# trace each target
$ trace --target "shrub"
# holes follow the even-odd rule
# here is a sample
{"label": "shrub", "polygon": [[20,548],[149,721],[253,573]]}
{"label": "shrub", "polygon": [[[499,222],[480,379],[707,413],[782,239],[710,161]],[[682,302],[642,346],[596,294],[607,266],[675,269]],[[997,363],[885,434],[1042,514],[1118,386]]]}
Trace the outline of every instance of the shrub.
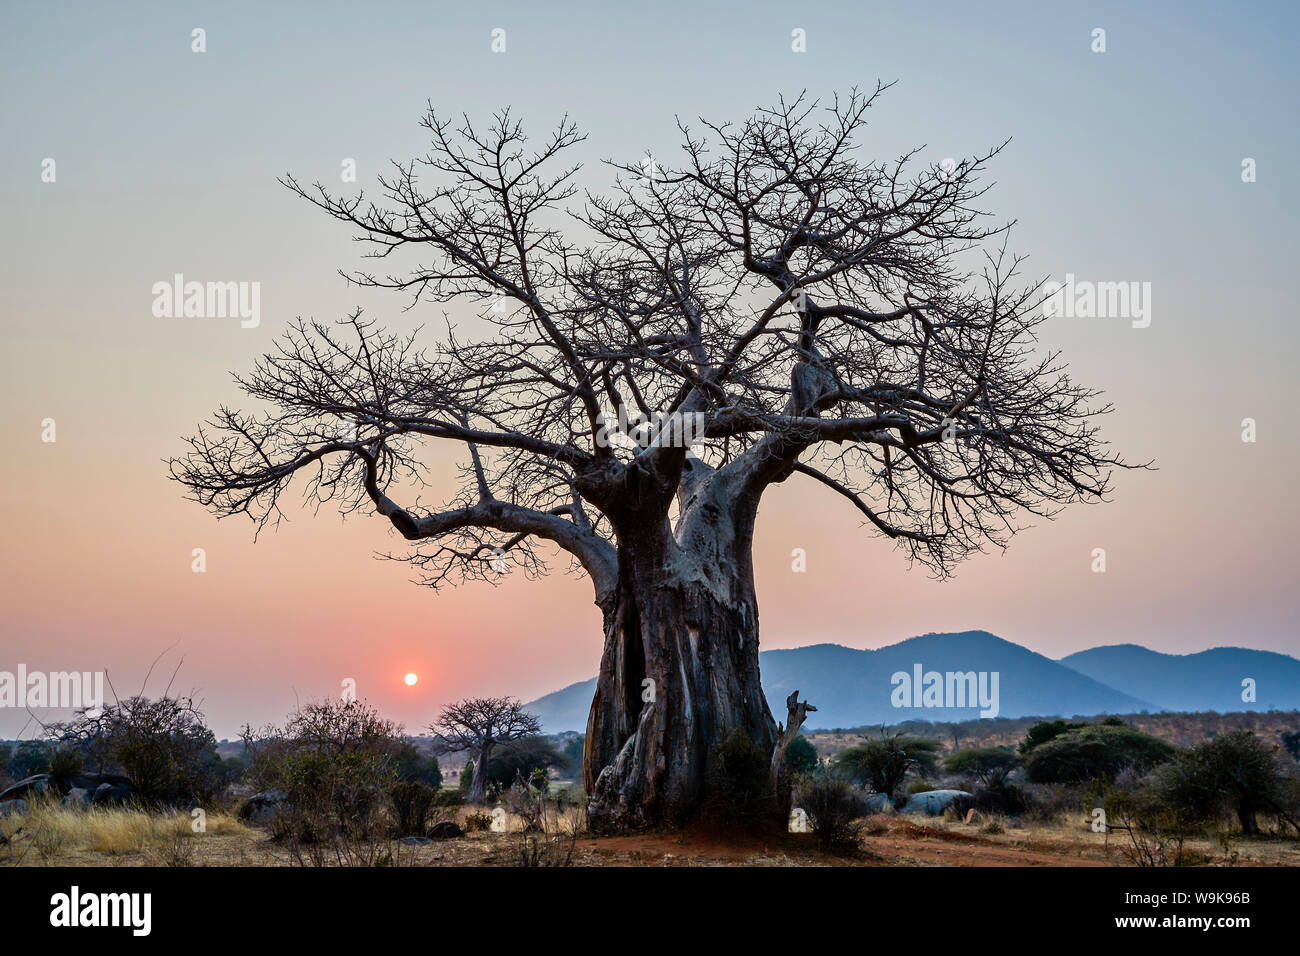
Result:
{"label": "shrub", "polygon": [[[500,745],[492,751],[488,769],[487,788],[490,792],[503,793],[508,791],[517,777],[522,775],[526,780],[532,779],[534,772],[541,769],[544,773],[552,768],[565,766],[566,758],[544,737],[534,735]],[[468,787],[463,774],[462,785]]]}
{"label": "shrub", "polygon": [[1282,734],[1281,738],[1284,749],[1288,752],[1295,761],[1300,762],[1300,731]]}
{"label": "shrub", "polygon": [[84,763],[84,759],[80,751],[73,747],[64,746],[54,750],[50,760],[50,773],[57,778],[68,778],[81,773]]}
{"label": "shrub", "polygon": [[971,804],[978,812],[1000,814],[1014,816],[1021,814],[1030,809],[1031,803],[1025,791],[1020,787],[1002,780],[975,789],[972,794]]}
{"label": "shrub", "polygon": [[394,835],[400,837],[412,835],[421,837],[425,834],[434,803],[436,792],[432,786],[419,781],[400,780],[389,788],[389,797],[395,818]]}
{"label": "shrub", "polygon": [[846,778],[830,772],[822,772],[801,780],[796,790],[795,802],[807,813],[810,827],[822,848],[830,852],[845,852],[858,849],[860,833],[853,821],[865,813],[865,800]]}
{"label": "shrub", "polygon": [[771,823],[775,808],[770,782],[770,755],[757,745],[742,731],[738,729],[731,732],[715,749],[705,784],[707,794],[705,815],[724,825],[745,828]]}
{"label": "shrub", "polygon": [[[61,751],[75,749],[82,755],[85,765],[101,773],[116,770],[129,778],[140,800],[160,807],[211,802],[221,784],[215,737],[192,699],[166,696],[154,699],[134,695],[105,706],[97,718],[82,713],[71,721],[53,726],[51,732]],[[60,756],[53,759],[63,761],[72,759]]]}
{"label": "shrub", "polygon": [[436,757],[419,751],[415,745],[404,741],[396,746],[394,754],[394,773],[398,780],[424,783],[435,789],[442,785],[442,773]]}
{"label": "shrub", "polygon": [[1067,783],[1112,776],[1125,766],[1141,770],[1148,769],[1172,757],[1175,750],[1167,743],[1129,727],[1098,724],[1071,729],[1033,747],[1026,758],[1025,765],[1027,778],[1034,783]]}
{"label": "shrub", "polygon": [[297,861],[319,865],[329,862],[375,865],[383,855],[375,843],[381,836],[383,797],[397,780],[397,756],[404,742],[401,726],[381,718],[373,708],[361,701],[330,700],[307,704],[291,715],[283,729],[267,728],[256,735],[246,726],[243,736],[250,763],[248,777],[258,789],[285,792],[287,806],[271,829],[274,837],[288,840]]}
{"label": "shrub", "polygon": [[1256,815],[1262,811],[1274,811],[1286,817],[1284,778],[1273,748],[1250,731],[1238,729],[1224,732],[1179,754],[1156,772],[1153,782],[1153,793],[1161,801],[1192,820],[1207,821],[1225,812],[1235,813],[1244,835],[1259,833]]}
{"label": "shrub", "polygon": [[465,802],[465,795],[457,790],[443,789],[437,791],[435,797],[435,805],[440,807],[455,808],[463,806]]}
{"label": "shrub", "polygon": [[793,775],[805,775],[814,773],[819,768],[819,758],[816,749],[804,736],[798,735],[791,741],[784,755],[784,764],[787,770]]}
{"label": "shrub", "polygon": [[1062,720],[1040,722],[1030,727],[1025,738],[1019,746],[1018,750],[1021,755],[1027,755],[1036,747],[1052,740],[1066,732],[1088,726],[1084,723],[1068,723]]}
{"label": "shrub", "polygon": [[867,785],[875,792],[884,794],[893,799],[901,787],[908,772],[931,773],[936,768],[938,743],[930,739],[899,734],[886,735],[882,732],[881,737],[841,752],[835,759],[835,766],[848,776],[853,782]]}
{"label": "shrub", "polygon": [[1103,788],[1103,800],[1108,832],[1117,831],[1126,834],[1127,844],[1123,851],[1132,863],[1142,867],[1188,866],[1207,862],[1206,856],[1187,849],[1186,840],[1191,828],[1187,819],[1177,808],[1164,805],[1150,788],[1130,789],[1112,786]]}
{"label": "shrub", "polygon": [[583,763],[585,751],[585,736],[578,735],[569,740],[561,752],[566,762],[565,767],[567,773],[571,776],[580,777],[583,771]]}
{"label": "shrub", "polygon": [[8,766],[10,775],[16,779],[21,779],[37,774],[50,772],[50,760],[53,748],[41,741],[29,740],[18,743],[10,758]]}
{"label": "shrub", "polygon": [[1008,749],[999,747],[982,747],[956,751],[947,757],[943,764],[947,771],[972,777],[987,786],[999,782],[1005,782],[1007,777],[1019,764],[1019,758]]}

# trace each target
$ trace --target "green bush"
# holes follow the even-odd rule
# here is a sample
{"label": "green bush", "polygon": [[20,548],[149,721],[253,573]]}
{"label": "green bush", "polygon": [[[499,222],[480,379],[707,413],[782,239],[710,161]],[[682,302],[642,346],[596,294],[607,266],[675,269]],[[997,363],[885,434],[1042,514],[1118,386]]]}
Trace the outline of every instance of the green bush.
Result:
{"label": "green bush", "polygon": [[1098,724],[1071,729],[1033,747],[1025,759],[1026,776],[1033,783],[1067,783],[1112,777],[1126,766],[1142,772],[1172,758],[1176,749],[1167,743],[1130,727]]}
{"label": "green bush", "polygon": [[705,815],[724,825],[745,828],[759,826],[772,822],[775,806],[770,781],[770,756],[742,731],[734,730],[715,748],[705,782],[706,794]]}
{"label": "green bush", "polygon": [[1089,726],[1085,723],[1068,723],[1062,720],[1039,722],[1030,727],[1025,738],[1020,744],[1018,750],[1021,755],[1028,755],[1035,747],[1048,742],[1068,731]]}
{"label": "green bush", "polygon": [[585,751],[585,737],[580,735],[571,739],[565,746],[561,752],[566,762],[565,769],[569,776],[581,777],[583,772],[583,763]]}
{"label": "green bush", "polygon": [[784,755],[784,764],[787,771],[794,775],[805,775],[814,773],[819,768],[819,756],[813,745],[804,736],[798,735],[791,741]]}
{"label": "green bush", "polygon": [[60,747],[53,752],[50,761],[50,773],[58,778],[66,778],[75,776],[83,772],[84,760],[82,753],[74,747]]}
{"label": "green bush", "polygon": [[548,771],[553,768],[562,767],[566,764],[566,758],[544,737],[534,736],[519,739],[500,745],[492,750],[488,769],[487,788],[489,792],[500,794],[509,790],[517,776],[521,776],[526,780],[531,780],[536,770]]}
{"label": "green bush", "polygon": [[404,742],[401,726],[381,718],[373,708],[360,701],[329,700],[307,704],[291,715],[283,729],[267,728],[256,735],[246,726],[243,736],[250,763],[248,777],[259,790],[285,792],[288,807],[275,831],[304,844],[328,843],[337,854],[356,860],[357,845],[374,841],[380,835],[383,798],[397,778],[397,756]]}
{"label": "green bush", "polygon": [[433,787],[421,781],[400,780],[389,788],[389,799],[394,812],[395,836],[423,836],[426,831],[437,793]]}
{"label": "green bush", "polygon": [[874,791],[894,798],[902,786],[908,772],[927,773],[934,772],[937,764],[938,743],[930,739],[900,734],[886,735],[882,732],[882,736],[841,752],[835,759],[834,766],[855,783],[864,784]]}
{"label": "green bush", "polygon": [[1019,758],[1008,749],[999,747],[982,747],[956,751],[947,757],[943,765],[948,772],[971,776],[986,786],[998,782],[1005,782],[1007,777],[1019,764]]}
{"label": "green bush", "polygon": [[211,802],[221,786],[220,762],[213,733],[205,726],[203,715],[192,699],[166,696],[154,699],[136,695],[107,704],[96,718],[82,713],[72,720],[52,727],[51,732],[61,751],[75,749],[82,757],[86,768],[98,773],[120,772],[130,779],[137,796],[146,803],[163,806],[192,805]]}
{"label": "green bush", "polygon": [[1225,813],[1235,814],[1244,834],[1250,835],[1259,833],[1257,814],[1264,811],[1287,813],[1286,778],[1276,758],[1275,749],[1248,730],[1238,729],[1224,732],[1179,754],[1156,772],[1153,782],[1153,792],[1159,801],[1196,821],[1207,821]]}
{"label": "green bush", "polygon": [[22,779],[37,774],[49,772],[53,748],[41,741],[29,740],[18,743],[10,758],[8,766],[9,774],[15,779]]}
{"label": "green bush", "polygon": [[435,789],[441,786],[443,777],[437,757],[420,752],[411,742],[403,742],[396,747],[394,754],[394,771],[398,780],[424,783]]}

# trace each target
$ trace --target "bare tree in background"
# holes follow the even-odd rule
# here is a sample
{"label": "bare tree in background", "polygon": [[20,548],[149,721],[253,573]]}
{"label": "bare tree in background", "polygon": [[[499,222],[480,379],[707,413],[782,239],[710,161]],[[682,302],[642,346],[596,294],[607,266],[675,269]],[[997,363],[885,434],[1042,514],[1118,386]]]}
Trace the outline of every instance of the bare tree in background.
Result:
{"label": "bare tree in background", "polygon": [[[450,327],[422,350],[416,337],[384,332],[357,311],[335,326],[301,322],[238,383],[262,408],[250,414],[222,407],[170,468],[192,497],[221,516],[247,514],[261,525],[279,520],[282,493],[300,476],[309,499],[379,512],[411,543],[408,559],[431,585],[496,576],[510,564],[537,575],[557,549],[588,574],[603,616],[604,650],[587,729],[584,772],[593,824],[642,826],[683,821],[700,805],[715,744],[737,729],[773,755],[774,768],[807,711],[795,697],[779,732],[759,680],[758,618],[751,551],[756,517],[765,490],[796,475],[808,508],[834,497],[858,513],[865,526],[941,577],[963,556],[1008,541],[1020,515],[1049,516],[1067,502],[1104,497],[1115,459],[1097,436],[1095,393],[1072,382],[1055,356],[1034,353],[1042,283],[1021,284],[999,227],[977,210],[986,164],[1002,147],[947,168],[917,163],[914,151],[892,162],[868,161],[852,145],[880,88],[820,105],[800,97],[733,124],[682,125],[679,163],[612,163],[615,183],[605,194],[579,193],[568,152],[584,138],[567,119],[534,151],[507,110],[485,128],[426,114],[431,150],[379,179],[380,199],[342,198],[287,177],[286,186],[352,229],[386,271],[350,275],[359,285],[398,290],[417,300],[477,302],[481,318],[468,336]],[[668,429],[636,442],[608,433],[618,410],[704,422],[691,450]],[[457,455],[464,483],[458,497],[432,509],[415,502],[428,454]]]}
{"label": "bare tree in background", "polygon": [[429,728],[438,736],[443,752],[472,751],[476,756],[468,798],[472,802],[481,803],[485,800],[490,754],[494,747],[541,733],[540,719],[525,711],[517,698],[501,698],[469,698],[444,707],[437,722]]}

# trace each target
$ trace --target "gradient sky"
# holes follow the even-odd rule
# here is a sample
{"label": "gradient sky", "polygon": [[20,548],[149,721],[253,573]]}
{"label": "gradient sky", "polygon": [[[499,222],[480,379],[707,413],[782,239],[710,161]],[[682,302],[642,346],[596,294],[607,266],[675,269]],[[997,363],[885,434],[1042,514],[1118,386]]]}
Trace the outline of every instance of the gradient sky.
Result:
{"label": "gradient sky", "polygon": [[[1112,504],[1075,508],[935,583],[864,529],[849,505],[827,492],[796,508],[797,476],[766,497],[754,548],[764,648],[827,642],[874,648],[923,632],[982,628],[1055,658],[1093,645],[1134,641],[1170,653],[1234,644],[1298,654],[1296,372],[1300,351],[1293,298],[1300,142],[1295,116],[1300,9],[1293,4],[777,3],[530,4],[370,3],[169,3],[8,3],[0,7],[0,308],[4,329],[0,478],[0,669],[107,670],[119,693],[138,690],[149,662],[175,642],[148,688],[157,692],[182,656],[176,689],[197,692],[219,737],[286,715],[296,700],[337,694],[342,678],[415,732],[449,699],[477,693],[534,697],[596,673],[601,628],[588,583],[563,576],[434,592],[409,584],[410,570],[371,557],[400,544],[385,519],[291,510],[292,521],[254,543],[248,522],[218,521],[183,497],[162,464],[220,401],[238,401],[232,383],[297,315],[331,321],[357,305],[395,329],[438,319],[436,305],[404,313],[391,293],[348,288],[334,271],[360,263],[349,233],[275,183],[282,173],[337,183],[342,159],[355,158],[363,185],[389,160],[421,153],[423,104],[480,118],[509,104],[539,136],[565,111],[586,130],[584,183],[607,183],[599,159],[673,154],[674,116],[737,120],[783,93],[829,94],[898,79],[874,109],[862,151],[889,159],[917,144],[926,163],[973,153],[1010,137],[984,208],[1018,224],[1011,243],[1038,275],[1152,282],[1153,321],[1145,330],[1118,319],[1050,319],[1042,345],[1062,349],[1076,375],[1117,405],[1104,434],[1128,459],[1155,459],[1160,471],[1119,475]],[[178,271],[196,279],[261,281],[262,325],[242,330],[236,320],[154,319],[150,286]],[[0,710],[0,736],[17,732],[27,715]],[[1092,548],[1107,548],[1108,573],[1090,572]],[[1240,441],[1240,421],[1257,419],[1258,443]],[[192,28],[206,29],[208,52],[190,53]],[[808,573],[791,573],[790,551],[807,550]],[[194,547],[207,549],[207,574],[189,570]],[[490,52],[492,28],[507,30],[507,53]],[[1092,28],[1107,30],[1107,53],[1090,52]],[[1242,158],[1257,160],[1258,182],[1241,182]],[[793,28],[807,30],[807,53],[790,52]],[[57,160],[57,183],[41,183],[43,158]],[[57,420],[57,443],[40,442],[44,418]]]}

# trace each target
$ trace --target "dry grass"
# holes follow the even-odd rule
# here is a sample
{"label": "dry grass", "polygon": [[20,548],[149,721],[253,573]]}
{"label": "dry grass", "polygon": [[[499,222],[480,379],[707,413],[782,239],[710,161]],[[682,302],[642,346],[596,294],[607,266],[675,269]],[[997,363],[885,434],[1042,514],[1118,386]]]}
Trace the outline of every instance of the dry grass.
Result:
{"label": "dry grass", "polygon": [[193,865],[212,856],[204,844],[244,843],[261,837],[228,813],[207,812],[202,832],[195,832],[192,816],[183,811],[152,814],[136,808],[108,807],[70,808],[51,802],[37,802],[26,815],[7,818],[3,829],[13,837],[0,861],[12,865],[83,865],[91,861],[109,864],[118,862],[175,866]]}

